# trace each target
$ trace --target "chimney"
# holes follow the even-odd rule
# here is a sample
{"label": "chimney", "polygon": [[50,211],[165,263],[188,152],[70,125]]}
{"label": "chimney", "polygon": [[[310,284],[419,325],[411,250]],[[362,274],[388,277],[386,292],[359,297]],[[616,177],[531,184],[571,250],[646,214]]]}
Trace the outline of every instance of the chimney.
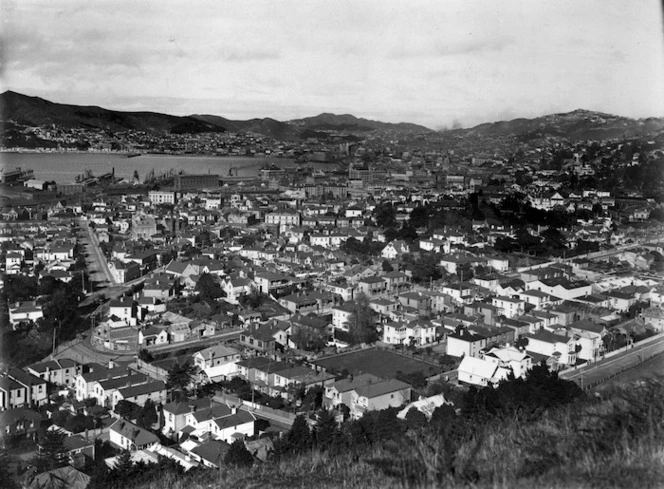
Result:
{"label": "chimney", "polygon": [[193,402],[189,404],[189,409],[191,414],[192,413],[196,412],[197,408],[196,404]]}
{"label": "chimney", "polygon": [[108,368],[111,369],[115,368],[115,364],[114,364],[113,360],[109,360],[108,364]]}
{"label": "chimney", "polygon": [[231,405],[231,414],[237,414],[237,410],[238,410],[237,406],[233,405],[232,407]]}

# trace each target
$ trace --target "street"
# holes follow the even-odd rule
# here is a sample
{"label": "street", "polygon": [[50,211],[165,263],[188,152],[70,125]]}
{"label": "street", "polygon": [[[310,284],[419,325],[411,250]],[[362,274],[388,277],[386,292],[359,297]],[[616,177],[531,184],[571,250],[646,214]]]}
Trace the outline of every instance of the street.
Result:
{"label": "street", "polygon": [[583,387],[598,384],[618,373],[633,367],[654,356],[664,352],[664,336],[653,341],[642,345],[637,344],[625,352],[598,362],[589,366],[561,374],[560,377],[569,380],[573,380]]}

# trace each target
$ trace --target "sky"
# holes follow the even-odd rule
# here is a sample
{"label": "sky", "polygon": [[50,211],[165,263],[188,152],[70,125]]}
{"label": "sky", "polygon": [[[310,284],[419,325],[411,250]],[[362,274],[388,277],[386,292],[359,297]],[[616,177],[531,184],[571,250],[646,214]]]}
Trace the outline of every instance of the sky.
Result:
{"label": "sky", "polygon": [[264,117],[287,120],[330,112],[392,122],[413,122],[433,128],[469,127],[479,123],[563,112],[581,108],[632,117],[664,116],[664,41],[661,5],[657,0],[553,0],[429,0],[425,1],[305,0],[202,0],[189,2],[164,0],[1,0],[0,87],[62,103],[97,105],[116,110],[148,110],[178,115],[211,114],[237,119]]}

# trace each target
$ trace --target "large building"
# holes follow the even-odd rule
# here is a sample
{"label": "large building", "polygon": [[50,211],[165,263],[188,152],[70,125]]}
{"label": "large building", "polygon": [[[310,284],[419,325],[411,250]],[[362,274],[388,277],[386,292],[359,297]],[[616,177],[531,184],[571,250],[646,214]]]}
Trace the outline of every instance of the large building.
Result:
{"label": "large building", "polygon": [[176,175],[174,179],[174,186],[176,191],[195,189],[214,188],[219,187],[219,174],[200,174],[198,175]]}

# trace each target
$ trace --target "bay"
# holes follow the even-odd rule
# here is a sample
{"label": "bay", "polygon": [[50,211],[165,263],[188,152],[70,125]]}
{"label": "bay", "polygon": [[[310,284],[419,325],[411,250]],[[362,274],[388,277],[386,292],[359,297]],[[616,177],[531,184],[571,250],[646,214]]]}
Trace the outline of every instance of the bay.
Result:
{"label": "bay", "polygon": [[186,155],[145,155],[129,158],[125,154],[108,153],[14,153],[2,152],[0,156],[0,168],[11,170],[19,167],[24,170],[33,169],[35,179],[65,184],[74,182],[77,176],[89,169],[95,177],[115,170],[115,176],[130,182],[136,170],[141,182],[152,169],[157,176],[171,170],[188,174],[218,174],[223,177],[229,175],[229,170],[233,167],[233,174],[242,177],[251,177],[259,175],[259,170],[267,164],[282,168],[297,166],[292,158],[248,157],[225,157]]}

